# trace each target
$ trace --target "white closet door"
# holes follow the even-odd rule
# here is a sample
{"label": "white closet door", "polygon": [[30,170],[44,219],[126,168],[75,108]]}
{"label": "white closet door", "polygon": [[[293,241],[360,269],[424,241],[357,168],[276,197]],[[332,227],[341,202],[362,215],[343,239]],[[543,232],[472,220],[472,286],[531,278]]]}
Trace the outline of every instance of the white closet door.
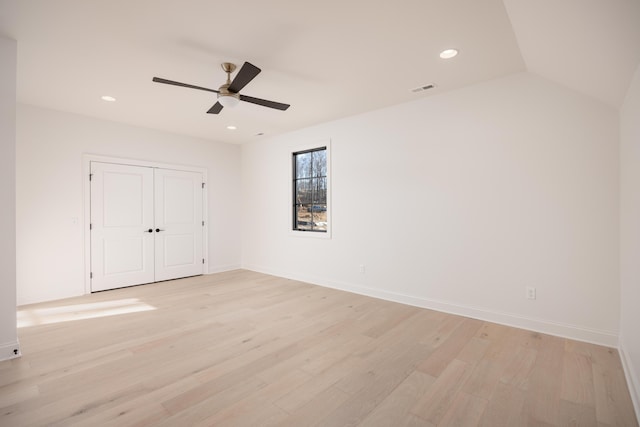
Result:
{"label": "white closet door", "polygon": [[158,281],[203,274],[203,191],[202,186],[203,180],[202,173],[162,169],[155,169],[155,280]]}
{"label": "white closet door", "polygon": [[153,182],[154,184],[153,169],[144,167],[91,162],[91,270],[92,274],[91,291],[97,291],[145,283],[154,282],[154,232],[149,232],[154,226]]}

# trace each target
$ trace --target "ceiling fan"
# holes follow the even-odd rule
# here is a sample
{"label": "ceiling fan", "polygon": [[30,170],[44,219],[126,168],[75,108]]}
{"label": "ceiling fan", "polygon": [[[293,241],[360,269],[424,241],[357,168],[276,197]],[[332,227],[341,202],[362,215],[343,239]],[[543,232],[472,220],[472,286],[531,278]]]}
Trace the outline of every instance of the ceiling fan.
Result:
{"label": "ceiling fan", "polygon": [[226,62],[221,64],[223,69],[227,74],[227,81],[216,90],[179,82],[157,77],[152,77],[154,82],[162,83],[217,93],[217,102],[206,112],[210,114],[219,114],[223,107],[232,107],[243,101],[259,105],[284,111],[288,109],[290,105],[286,104],[243,95],[239,93],[243,88],[261,72],[261,69],[248,62],[244,63],[240,70],[232,81],[230,75],[236,70],[236,64]]}

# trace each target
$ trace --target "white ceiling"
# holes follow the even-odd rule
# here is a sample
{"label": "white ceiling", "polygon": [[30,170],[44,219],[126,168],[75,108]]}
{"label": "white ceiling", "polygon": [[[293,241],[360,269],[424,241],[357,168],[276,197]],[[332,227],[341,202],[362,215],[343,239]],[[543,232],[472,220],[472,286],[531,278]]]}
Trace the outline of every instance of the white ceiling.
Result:
{"label": "white ceiling", "polygon": [[[326,0],[319,2],[281,0],[0,0],[0,33],[18,41],[18,102],[224,142],[240,143],[275,134],[440,93],[516,72],[528,70],[619,108],[640,58],[640,0],[397,0],[389,3],[366,0]],[[217,116],[205,113],[216,101],[213,93],[153,83],[154,76],[217,89],[225,80],[220,63],[229,61],[240,65],[247,60],[264,70],[241,93],[293,105],[284,112],[244,103]],[[441,60],[437,53],[452,46],[461,53],[450,61]],[[416,94],[409,89],[433,82],[437,88]],[[117,97],[115,104],[100,100],[102,94]],[[227,124],[239,127],[234,132],[226,129]]]}
{"label": "white ceiling", "polygon": [[504,0],[518,43],[528,71],[533,72],[595,98],[616,108],[621,106],[635,70],[640,62],[640,0]]}

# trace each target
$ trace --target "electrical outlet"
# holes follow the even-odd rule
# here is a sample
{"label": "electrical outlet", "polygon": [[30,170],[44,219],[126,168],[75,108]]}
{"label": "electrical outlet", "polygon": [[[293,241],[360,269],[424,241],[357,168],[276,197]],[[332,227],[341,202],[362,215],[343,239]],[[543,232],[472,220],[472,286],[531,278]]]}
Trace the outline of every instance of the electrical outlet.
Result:
{"label": "electrical outlet", "polygon": [[526,298],[531,300],[535,300],[536,298],[536,288],[534,287],[526,287]]}
{"label": "electrical outlet", "polygon": [[364,274],[366,271],[365,265],[364,264],[360,264],[362,265],[359,265],[359,272],[362,274]]}

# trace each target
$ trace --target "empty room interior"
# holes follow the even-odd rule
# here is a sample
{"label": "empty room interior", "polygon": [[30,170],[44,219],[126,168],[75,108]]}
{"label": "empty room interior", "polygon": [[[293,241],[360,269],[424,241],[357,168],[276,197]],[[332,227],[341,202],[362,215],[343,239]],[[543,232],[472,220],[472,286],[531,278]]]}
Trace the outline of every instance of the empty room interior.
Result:
{"label": "empty room interior", "polygon": [[640,407],[640,0],[399,0],[395,2],[346,1],[60,0],[0,1],[0,426],[554,426],[637,427]]}

